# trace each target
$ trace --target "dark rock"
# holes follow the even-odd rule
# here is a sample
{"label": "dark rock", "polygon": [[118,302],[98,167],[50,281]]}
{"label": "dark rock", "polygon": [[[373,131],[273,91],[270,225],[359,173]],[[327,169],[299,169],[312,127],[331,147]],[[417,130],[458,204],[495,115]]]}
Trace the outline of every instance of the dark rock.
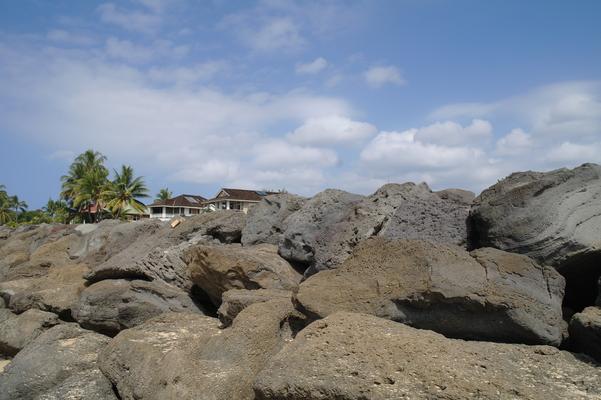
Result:
{"label": "dark rock", "polygon": [[40,335],[16,355],[4,372],[0,376],[0,400],[61,399],[86,400],[117,400],[110,383],[99,370],[97,366],[97,354],[110,340],[105,336],[81,329],[75,324],[61,324],[50,329]]}
{"label": "dark rock", "polygon": [[186,252],[185,258],[189,268],[191,280],[207,294],[216,306],[220,306],[222,293],[231,289],[271,289],[292,290],[296,288],[301,279],[301,275],[285,260],[280,257],[275,246],[267,244],[242,247],[238,245],[209,246],[200,244],[190,247]]}
{"label": "dark rock", "polygon": [[285,193],[280,193],[264,197],[258,204],[250,208],[246,219],[246,223],[242,231],[242,242],[243,246],[266,243],[277,245],[280,241],[283,233],[287,228],[285,221],[288,216],[299,210],[306,201],[306,199],[296,195]]}
{"label": "dark rock", "polygon": [[60,321],[55,314],[33,309],[27,311],[18,315],[14,314],[6,309],[0,309],[0,354],[7,356],[14,356],[29,343],[40,335],[44,331],[60,323]]}
{"label": "dark rock", "polygon": [[300,211],[292,215],[286,220],[287,228],[280,246],[280,254],[294,263],[299,263],[309,267],[304,275],[310,275],[318,271],[335,268],[349,256],[356,245],[373,236],[398,239],[415,239],[426,240],[434,243],[464,245],[467,238],[466,220],[469,212],[469,204],[463,201],[470,196],[467,192],[454,189],[434,194],[425,183],[420,184],[406,183],[401,185],[397,184],[386,184],[369,197],[361,197],[338,191],[324,191],[308,201]]}
{"label": "dark rock", "polygon": [[580,313],[575,313],[570,322],[569,327],[570,341],[576,350],[594,357],[597,361],[601,362],[601,308],[597,307],[587,307]]}
{"label": "dark rock", "polygon": [[487,189],[476,199],[470,213],[470,244],[473,248],[489,246],[512,252],[525,254],[541,263],[555,267],[566,277],[566,306],[578,311],[594,303],[598,290],[596,283],[601,273],[601,166],[594,164],[586,164],[574,169],[560,169],[545,173],[531,171],[515,173]]}
{"label": "dark rock", "polygon": [[582,399],[597,399],[601,397],[601,370],[597,365],[581,360],[573,354],[551,347],[472,342],[450,339],[433,332],[416,329],[369,315],[341,312],[315,322],[299,333],[295,339],[273,358],[267,367],[258,375],[254,385],[256,400],[312,400],[335,399],[339,400],[436,399],[462,400],[473,399],[539,399],[551,400]]}
{"label": "dark rock", "polygon": [[398,241],[375,238],[362,243],[348,259],[336,270],[323,271],[307,279],[300,286],[295,300],[301,311],[314,318],[322,318],[337,311],[363,312],[411,325],[418,328],[434,330],[450,337],[493,341],[559,345],[566,330],[561,308],[564,280],[554,269],[541,266],[527,257],[488,248],[469,253],[457,246],[437,245],[422,241]]}
{"label": "dark rock", "polygon": [[268,302],[251,305],[240,313],[230,329],[218,330],[218,320],[193,314],[164,314],[134,328],[123,331],[113,339],[101,354],[101,369],[115,385],[123,400],[144,399],[175,399],[190,400],[194,399],[231,400],[253,399],[252,384],[256,375],[265,365],[269,358],[279,351],[290,338],[291,331],[286,321],[294,314],[291,301],[273,300]]}
{"label": "dark rock", "polygon": [[196,305],[188,295],[182,290],[159,281],[150,282],[139,280],[104,280],[87,287],[82,293],[77,306],[73,311],[73,318],[84,328],[94,330],[107,335],[113,336],[121,330],[134,327],[153,317],[166,312],[195,312],[203,314],[203,310]]}
{"label": "dark rock", "polygon": [[270,289],[258,289],[254,290],[238,289],[232,289],[223,293],[221,305],[218,310],[218,317],[222,324],[222,327],[230,326],[233,321],[242,310],[253,304],[266,302],[275,299],[286,299],[291,300],[292,292],[288,290]]}

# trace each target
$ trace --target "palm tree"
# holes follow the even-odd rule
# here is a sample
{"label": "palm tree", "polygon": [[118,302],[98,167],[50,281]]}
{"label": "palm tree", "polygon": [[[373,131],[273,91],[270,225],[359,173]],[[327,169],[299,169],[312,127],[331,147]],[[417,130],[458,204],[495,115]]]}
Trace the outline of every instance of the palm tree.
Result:
{"label": "palm tree", "polygon": [[4,190],[0,190],[0,224],[4,224],[8,222],[12,219],[13,215],[11,208],[11,204],[9,198]]}
{"label": "palm tree", "polygon": [[122,165],[121,172],[115,171],[115,179],[108,185],[106,190],[102,194],[103,198],[106,202],[106,206],[114,216],[121,217],[123,212],[129,207],[143,213],[147,210],[145,206],[135,199],[148,197],[148,189],[145,184],[142,177],[134,177],[134,172],[131,166]]}
{"label": "palm tree", "polygon": [[[103,196],[102,195],[106,190],[108,182],[108,171],[104,168],[99,168],[88,171],[78,180],[74,186],[75,194],[73,201],[73,206],[80,211],[86,209],[90,220],[94,222],[98,222],[98,217],[103,207],[102,200]],[[96,208],[95,216],[92,219],[92,207]]]}
{"label": "palm tree", "polygon": [[156,196],[156,200],[160,200],[162,201],[170,199],[173,195],[171,191],[170,192],[168,188],[162,188]]}
{"label": "palm tree", "polygon": [[61,177],[62,185],[61,198],[65,200],[68,205],[76,209],[81,213],[85,209],[87,209],[88,214],[91,218],[91,212],[90,207],[97,206],[97,214],[100,210],[100,205],[98,203],[108,181],[108,169],[103,165],[107,158],[100,153],[90,149],[76,157],[74,161],[71,165],[67,174]]}
{"label": "palm tree", "polygon": [[27,203],[24,201],[19,200],[18,195],[14,195],[9,197],[9,203],[12,208],[14,208],[15,215],[15,219],[17,219],[19,211],[24,212],[28,207]]}
{"label": "palm tree", "polygon": [[60,222],[65,222],[68,211],[68,207],[66,203],[62,200],[56,200],[49,199],[46,205],[41,209],[55,221]]}

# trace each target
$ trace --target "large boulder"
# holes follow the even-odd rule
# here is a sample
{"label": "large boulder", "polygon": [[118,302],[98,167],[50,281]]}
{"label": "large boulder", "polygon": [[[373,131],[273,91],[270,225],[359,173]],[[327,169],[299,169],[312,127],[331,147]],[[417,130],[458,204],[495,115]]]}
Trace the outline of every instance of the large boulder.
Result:
{"label": "large boulder", "polygon": [[97,364],[98,353],[109,341],[108,337],[88,331],[82,329],[75,324],[61,324],[50,329],[40,335],[16,355],[4,372],[0,374],[0,400],[62,399],[83,400],[116,400],[111,384],[99,370]]}
{"label": "large boulder", "polygon": [[545,173],[531,171],[515,173],[482,192],[475,201],[470,214],[470,243],[473,248],[488,246],[527,255],[541,263],[555,267],[567,278],[566,305],[577,311],[593,303],[597,294],[596,282],[601,272],[601,166],[594,164],[585,164],[575,169],[560,169]]}
{"label": "large boulder", "polygon": [[240,212],[228,211],[221,211],[209,212],[183,219],[181,223],[173,228],[167,223],[144,224],[140,225],[141,233],[136,235],[136,240],[128,246],[101,263],[93,265],[91,270],[85,277],[91,282],[95,282],[105,279],[135,279],[160,280],[188,291],[192,286],[185,263],[182,259],[183,251],[191,245],[200,242],[215,241],[227,243],[240,241],[242,227],[244,226],[245,214]]}
{"label": "large boulder", "polygon": [[71,264],[71,265],[51,267],[44,276],[0,282],[0,296],[4,298],[9,308],[15,312],[20,313],[32,308],[55,313],[66,319],[70,319],[71,311],[78,301],[80,293],[85,287],[85,280],[82,276],[89,270],[85,264]]}
{"label": "large boulder", "polygon": [[369,315],[341,312],[315,322],[299,333],[294,340],[272,359],[268,366],[258,375],[254,385],[256,400],[312,400],[335,399],[339,400],[436,399],[460,400],[475,399],[535,399],[556,400],[601,399],[601,367],[572,354],[552,347],[473,342],[445,338],[438,333],[416,329]]}
{"label": "large boulder", "polygon": [[314,318],[322,318],[338,311],[348,311],[368,313],[421,328],[434,330],[450,337],[533,344],[541,343],[559,345],[566,330],[561,308],[564,280],[554,269],[542,266],[525,256],[488,248],[469,253],[458,246],[438,245],[423,241],[373,238],[358,246],[352,256],[335,270],[323,271],[309,278],[300,285],[295,301],[301,311]]}
{"label": "large boulder", "polygon": [[593,357],[601,363],[601,308],[597,307],[587,307],[580,313],[575,314],[570,321],[569,327],[570,341],[572,345],[576,350],[587,354]]}
{"label": "large boulder", "polygon": [[230,329],[218,330],[218,320],[193,314],[164,314],[134,328],[123,331],[113,339],[101,354],[101,369],[114,384],[123,400],[143,399],[148,400],[161,399],[254,400],[252,384],[256,375],[266,364],[269,358],[279,351],[285,343],[291,340],[291,331],[287,321],[295,313],[289,300],[273,300],[269,302],[251,305],[240,313]]}
{"label": "large boulder", "polygon": [[13,313],[6,309],[0,309],[0,354],[7,356],[14,356],[29,343],[46,330],[60,323],[60,321],[55,314],[34,309],[29,310],[19,315]]}
{"label": "large boulder", "polygon": [[276,246],[266,244],[242,247],[238,245],[207,246],[199,244],[191,247],[185,252],[185,259],[189,267],[191,280],[208,295],[212,302],[218,307],[221,303],[222,292],[232,289],[273,289],[292,290],[297,287],[301,279],[301,275],[285,260],[278,255]]}
{"label": "large boulder", "polygon": [[305,198],[293,194],[285,193],[279,193],[264,197],[259,203],[250,208],[246,219],[246,223],[242,231],[242,237],[241,241],[244,246],[250,245],[266,243],[277,245],[287,227],[285,221],[288,216],[299,210],[306,201]]}
{"label": "large boulder", "polygon": [[468,215],[470,192],[453,189],[435,193],[425,184],[404,183],[406,184],[387,184],[368,197],[362,197],[339,191],[324,191],[308,201],[302,209],[289,217],[284,237],[280,245],[280,253],[285,258],[309,267],[304,275],[310,275],[320,270],[336,268],[349,256],[356,245],[373,236],[401,239],[420,239],[436,243],[465,245],[467,238],[466,220]]}
{"label": "large boulder", "polygon": [[257,289],[253,290],[241,289],[232,289],[222,293],[222,302],[217,312],[219,320],[220,320],[223,328],[231,325],[233,321],[240,312],[252,304],[266,302],[275,299],[284,299],[291,300],[292,296],[292,292],[288,290],[270,289]]}
{"label": "large boulder", "polygon": [[107,335],[113,336],[122,330],[134,327],[153,317],[166,312],[195,312],[203,314],[204,310],[195,304],[188,294],[180,289],[159,281],[125,280],[105,280],[92,284],[83,291],[77,305],[73,311],[73,318],[84,328],[94,330]]}

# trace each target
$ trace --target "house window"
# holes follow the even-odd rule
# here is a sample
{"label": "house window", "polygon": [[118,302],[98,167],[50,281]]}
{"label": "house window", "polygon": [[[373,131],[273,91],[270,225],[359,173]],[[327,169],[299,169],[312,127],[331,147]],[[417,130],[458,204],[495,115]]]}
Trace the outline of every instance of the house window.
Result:
{"label": "house window", "polygon": [[173,215],[174,209],[170,207],[166,207],[165,209],[166,211],[166,215]]}
{"label": "house window", "polygon": [[240,210],[241,208],[241,202],[230,202],[230,209],[236,210]]}
{"label": "house window", "polygon": [[155,214],[162,214],[162,209],[164,208],[160,207],[152,207],[151,210],[152,213]]}
{"label": "house window", "polygon": [[191,208],[190,210],[190,214],[195,215],[195,214],[199,214],[199,210],[197,209]]}

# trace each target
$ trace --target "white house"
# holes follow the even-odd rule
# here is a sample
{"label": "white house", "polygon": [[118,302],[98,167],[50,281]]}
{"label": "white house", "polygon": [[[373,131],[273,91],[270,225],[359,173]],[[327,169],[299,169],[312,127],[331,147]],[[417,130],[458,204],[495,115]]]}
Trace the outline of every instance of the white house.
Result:
{"label": "white house", "polygon": [[203,203],[211,210],[216,210],[220,209],[227,210],[239,210],[245,213],[248,211],[251,206],[261,201],[262,198],[268,195],[277,193],[275,192],[259,191],[242,189],[222,188],[215,197]]}
{"label": "white house", "polygon": [[196,195],[191,195],[183,194],[167,200],[157,200],[148,206],[150,213],[150,218],[157,218],[163,221],[167,221],[176,216],[190,216],[198,214],[204,209],[206,208],[205,202],[206,198]]}

